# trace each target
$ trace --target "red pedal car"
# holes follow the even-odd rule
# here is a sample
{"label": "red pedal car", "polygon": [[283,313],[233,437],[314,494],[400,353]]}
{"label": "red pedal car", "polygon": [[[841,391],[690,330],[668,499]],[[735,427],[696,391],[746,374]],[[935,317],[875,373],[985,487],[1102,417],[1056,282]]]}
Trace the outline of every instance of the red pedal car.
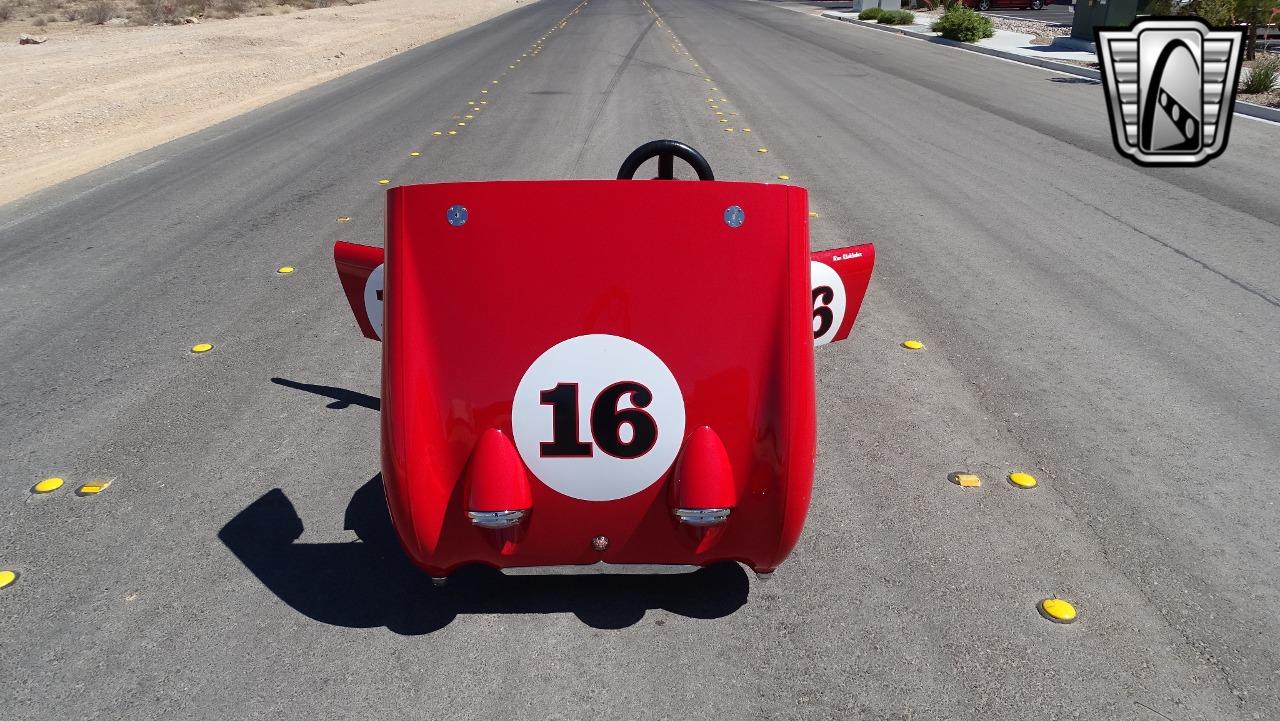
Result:
{"label": "red pedal car", "polygon": [[[810,500],[816,445],[814,346],[846,338],[862,302],[875,258],[871,244],[810,253],[806,190],[788,185],[715,181],[706,160],[689,146],[670,140],[647,143],[629,156],[614,181],[504,181],[412,185],[389,190],[385,249],[337,242],[334,255],[342,285],[364,335],[383,342],[381,425],[382,471],[391,517],[405,551],[427,573],[440,580],[462,565],[478,563],[500,568],[603,563],[697,565],[736,560],[761,573],[772,572],[798,541]],[[671,181],[675,156],[693,165],[701,181]],[[638,167],[657,156],[659,180],[631,181]]]}

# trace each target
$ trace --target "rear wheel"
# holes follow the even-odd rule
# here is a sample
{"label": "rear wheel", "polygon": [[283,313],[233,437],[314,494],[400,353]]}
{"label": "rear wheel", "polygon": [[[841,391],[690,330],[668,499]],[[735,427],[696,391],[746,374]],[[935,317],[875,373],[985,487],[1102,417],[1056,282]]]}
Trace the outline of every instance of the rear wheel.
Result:
{"label": "rear wheel", "polygon": [[990,9],[991,5],[990,0],[978,0],[977,5],[977,9],[981,11],[986,11]]}
{"label": "rear wheel", "polygon": [[1043,10],[1044,6],[1043,0],[1031,0],[1030,8],[1033,10]]}

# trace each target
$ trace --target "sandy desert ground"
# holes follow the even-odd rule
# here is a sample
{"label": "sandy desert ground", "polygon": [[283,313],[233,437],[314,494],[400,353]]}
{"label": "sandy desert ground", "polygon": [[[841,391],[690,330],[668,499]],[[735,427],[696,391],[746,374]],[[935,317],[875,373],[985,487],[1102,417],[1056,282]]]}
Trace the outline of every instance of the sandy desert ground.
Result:
{"label": "sandy desert ground", "polygon": [[197,24],[138,27],[74,26],[52,34],[43,45],[18,45],[17,29],[0,26],[0,196],[0,205],[124,157],[181,136],[515,8],[530,0],[382,0],[358,5],[321,8],[278,15],[207,21]]}

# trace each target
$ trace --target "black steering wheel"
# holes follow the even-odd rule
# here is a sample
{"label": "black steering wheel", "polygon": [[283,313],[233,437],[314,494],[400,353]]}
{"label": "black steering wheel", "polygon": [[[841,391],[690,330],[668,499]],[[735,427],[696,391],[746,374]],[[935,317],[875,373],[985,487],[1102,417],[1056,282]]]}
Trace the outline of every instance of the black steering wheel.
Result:
{"label": "black steering wheel", "polygon": [[624,160],[618,172],[617,180],[633,180],[635,173],[643,163],[654,157],[658,157],[658,179],[669,180],[674,179],[674,158],[679,157],[692,167],[701,181],[715,180],[710,165],[700,153],[685,143],[668,139],[649,141],[637,148]]}

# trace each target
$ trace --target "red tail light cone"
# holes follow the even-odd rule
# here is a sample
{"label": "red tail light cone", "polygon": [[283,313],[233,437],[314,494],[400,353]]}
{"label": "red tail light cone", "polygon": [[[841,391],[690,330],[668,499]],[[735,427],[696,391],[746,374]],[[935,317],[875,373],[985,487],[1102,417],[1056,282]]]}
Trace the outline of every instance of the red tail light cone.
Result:
{"label": "red tail light cone", "polygon": [[532,507],[532,496],[528,477],[522,461],[510,440],[498,430],[490,428],[481,435],[466,466],[463,478],[468,495],[468,515],[476,526],[493,529],[509,528],[521,522]]}
{"label": "red tail light cone", "polygon": [[687,439],[676,464],[671,501],[676,516],[683,523],[693,526],[713,526],[725,522],[737,501],[732,469],[723,442],[711,427],[702,426],[695,429]]}

